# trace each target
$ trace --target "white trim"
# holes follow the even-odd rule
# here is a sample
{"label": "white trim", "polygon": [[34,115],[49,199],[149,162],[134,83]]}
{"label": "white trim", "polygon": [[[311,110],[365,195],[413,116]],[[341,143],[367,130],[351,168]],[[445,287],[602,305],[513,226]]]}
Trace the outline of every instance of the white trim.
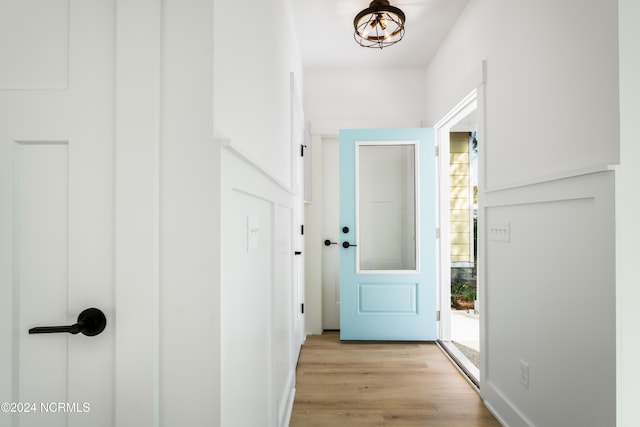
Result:
{"label": "white trim", "polygon": [[545,176],[535,179],[520,181],[510,185],[505,185],[488,188],[485,188],[484,193],[492,193],[512,189],[530,186],[582,176],[596,173],[616,170],[617,165],[605,165],[597,165],[582,169],[558,173],[556,174]]}
{"label": "white trim", "polygon": [[502,426],[508,426],[507,422],[503,419],[493,406],[487,400],[483,400],[483,402],[485,406],[489,411],[498,421]]}
{"label": "white trim", "polygon": [[304,273],[305,263],[304,236],[299,228],[304,225],[304,198],[305,194],[304,177],[304,157],[300,154],[301,147],[304,143],[304,116],[302,94],[297,82],[295,73],[290,72],[291,107],[290,128],[291,148],[291,175],[290,180],[291,190],[295,199],[292,215],[291,232],[293,250],[302,253],[300,257],[294,257],[292,264],[291,278],[293,285],[292,308],[294,315],[294,329],[293,333],[295,337],[294,355],[296,360],[301,346],[305,338],[305,317],[300,305],[305,303],[305,292]]}
{"label": "white trim", "polygon": [[435,124],[437,146],[439,147],[438,169],[437,200],[436,214],[438,223],[436,226],[440,228],[439,249],[437,253],[438,259],[438,308],[441,313],[440,322],[438,330],[438,338],[444,342],[451,341],[451,321],[450,306],[451,294],[450,290],[451,274],[450,202],[450,130],[470,113],[475,110],[479,112],[478,99],[478,90],[474,89],[448,113]]}
{"label": "white trim", "polygon": [[473,174],[478,172],[477,169],[472,167],[473,163],[472,159],[473,153],[473,147],[472,140],[469,136],[468,141],[469,177],[469,195],[470,205],[469,209],[470,215],[469,221],[470,225],[470,239],[469,246],[470,254],[469,258],[472,265],[476,260],[476,255],[474,252],[474,193],[473,179],[472,181]]}
{"label": "white trim", "polygon": [[222,147],[226,148],[247,163],[260,172],[270,181],[289,194],[292,195],[294,194],[291,186],[279,179],[265,166],[261,162],[241,148],[232,143],[230,139],[222,138],[216,138],[213,140]]}
{"label": "white trim", "polygon": [[310,135],[331,136],[339,136],[339,129],[368,129],[391,128],[419,128],[424,126],[419,120],[404,119],[389,119],[389,121],[368,119],[346,119],[344,120],[318,120],[310,123]]}
{"label": "white trim", "polygon": [[451,128],[470,113],[477,108],[477,89],[474,89],[458,103],[455,107],[433,126],[433,127],[437,129],[446,127]]}
{"label": "white trim", "polygon": [[296,392],[296,372],[294,368],[290,373],[288,392],[286,399],[283,399],[279,412],[278,416],[279,422],[279,427],[286,427],[290,425],[291,418],[293,409]]}
{"label": "white trim", "polygon": [[[355,141],[355,230],[356,252],[356,274],[418,274],[420,271],[420,220],[420,160],[419,141],[415,140],[384,140],[382,141]],[[391,146],[389,145],[401,146],[399,145],[414,146],[414,183],[415,233],[414,237],[415,257],[416,268],[413,270],[360,270],[360,237],[359,210],[360,202],[359,187],[360,153],[359,148],[362,146]]]}
{"label": "white trim", "polygon": [[294,72],[290,72],[290,139],[291,149],[290,182],[289,186],[292,193],[300,193],[300,197],[304,197],[304,183],[300,181],[300,176],[304,175],[303,168],[304,168],[300,153],[301,148],[299,144],[304,144],[304,113],[302,103],[302,95]]}

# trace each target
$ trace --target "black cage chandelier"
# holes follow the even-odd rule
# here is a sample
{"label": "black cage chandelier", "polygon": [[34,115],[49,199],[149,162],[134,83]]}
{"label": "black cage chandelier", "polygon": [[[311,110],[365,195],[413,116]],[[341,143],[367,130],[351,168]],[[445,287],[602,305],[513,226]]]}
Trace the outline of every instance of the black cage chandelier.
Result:
{"label": "black cage chandelier", "polygon": [[371,48],[382,48],[393,45],[401,40],[404,35],[405,14],[398,8],[390,5],[388,0],[373,0],[367,8],[358,13],[354,19],[354,37],[360,46]]}

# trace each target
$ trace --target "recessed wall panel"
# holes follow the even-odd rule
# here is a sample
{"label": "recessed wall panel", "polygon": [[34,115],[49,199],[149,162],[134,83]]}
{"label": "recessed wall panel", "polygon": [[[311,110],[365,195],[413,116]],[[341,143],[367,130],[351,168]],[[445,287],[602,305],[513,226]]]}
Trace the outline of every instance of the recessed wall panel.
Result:
{"label": "recessed wall panel", "polygon": [[69,39],[69,0],[5,0],[0,3],[0,70],[0,89],[61,89],[68,87]]}

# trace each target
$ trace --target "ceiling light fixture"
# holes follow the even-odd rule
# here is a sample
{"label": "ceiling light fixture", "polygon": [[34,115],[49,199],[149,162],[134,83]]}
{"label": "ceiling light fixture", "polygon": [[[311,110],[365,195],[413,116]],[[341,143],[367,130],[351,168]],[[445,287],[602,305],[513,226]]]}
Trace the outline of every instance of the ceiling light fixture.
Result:
{"label": "ceiling light fixture", "polygon": [[358,13],[354,19],[354,37],[360,46],[371,48],[382,48],[393,45],[402,39],[404,35],[405,14],[398,8],[390,5],[388,0],[373,0],[367,8]]}

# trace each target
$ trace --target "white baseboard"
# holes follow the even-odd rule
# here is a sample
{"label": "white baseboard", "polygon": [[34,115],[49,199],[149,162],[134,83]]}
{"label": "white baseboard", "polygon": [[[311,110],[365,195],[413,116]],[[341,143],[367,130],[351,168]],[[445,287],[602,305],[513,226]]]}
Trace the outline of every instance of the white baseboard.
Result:
{"label": "white baseboard", "polygon": [[289,389],[289,394],[286,400],[286,403],[284,407],[284,410],[280,419],[280,427],[288,427],[290,424],[292,413],[295,397],[296,391],[295,384]]}
{"label": "white baseboard", "polygon": [[498,421],[502,426],[507,427],[509,426],[506,422],[493,407],[487,400],[483,400],[485,406]]}

